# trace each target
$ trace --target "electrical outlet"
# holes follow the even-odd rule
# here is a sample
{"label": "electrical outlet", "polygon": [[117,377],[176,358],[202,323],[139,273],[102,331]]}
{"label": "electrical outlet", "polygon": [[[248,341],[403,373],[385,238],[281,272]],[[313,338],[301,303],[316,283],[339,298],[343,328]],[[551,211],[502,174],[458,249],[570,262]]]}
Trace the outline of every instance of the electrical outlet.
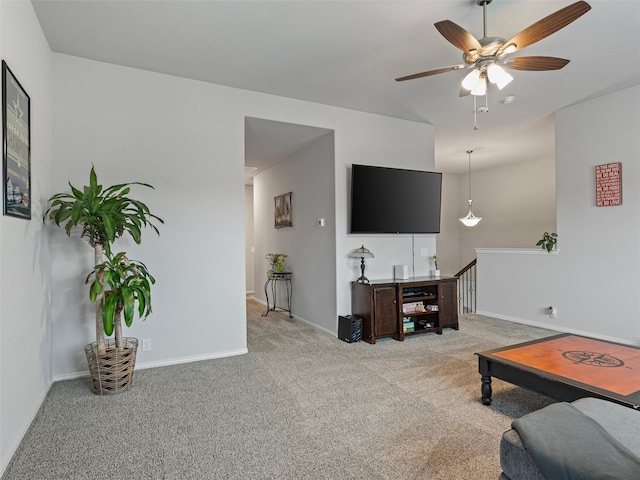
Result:
{"label": "electrical outlet", "polygon": [[146,352],[147,351],[151,351],[152,347],[151,346],[151,339],[149,338],[145,339],[143,339],[142,346],[142,350]]}
{"label": "electrical outlet", "polygon": [[423,247],[420,252],[421,256],[428,256],[428,248]]}

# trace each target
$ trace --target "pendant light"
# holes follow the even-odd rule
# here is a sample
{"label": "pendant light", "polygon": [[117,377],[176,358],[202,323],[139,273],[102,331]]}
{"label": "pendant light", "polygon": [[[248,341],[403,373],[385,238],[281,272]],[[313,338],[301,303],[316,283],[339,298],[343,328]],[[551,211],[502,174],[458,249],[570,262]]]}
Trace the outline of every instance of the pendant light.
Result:
{"label": "pendant light", "polygon": [[469,168],[468,166],[469,190],[469,200],[468,198],[469,210],[467,216],[458,219],[467,227],[472,227],[478,224],[482,219],[482,217],[477,217],[473,214],[472,210],[471,187],[471,157],[472,149],[466,152],[468,155],[468,160]]}

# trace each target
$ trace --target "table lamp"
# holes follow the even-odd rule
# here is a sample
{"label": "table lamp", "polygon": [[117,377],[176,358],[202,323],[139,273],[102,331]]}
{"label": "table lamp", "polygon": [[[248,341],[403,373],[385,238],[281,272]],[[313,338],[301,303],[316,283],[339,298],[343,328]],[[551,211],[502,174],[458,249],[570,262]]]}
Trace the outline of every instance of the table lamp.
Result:
{"label": "table lamp", "polygon": [[365,258],[374,258],[374,255],[366,248],[362,245],[361,247],[356,249],[349,254],[349,257],[357,258],[361,258],[361,276],[357,280],[358,283],[368,284],[369,280],[365,277],[364,273],[365,269]]}

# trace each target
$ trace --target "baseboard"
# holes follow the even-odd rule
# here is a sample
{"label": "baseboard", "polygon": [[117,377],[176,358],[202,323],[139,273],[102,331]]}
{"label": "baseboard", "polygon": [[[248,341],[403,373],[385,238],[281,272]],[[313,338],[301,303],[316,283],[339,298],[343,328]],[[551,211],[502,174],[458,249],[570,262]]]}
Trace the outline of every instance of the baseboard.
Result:
{"label": "baseboard", "polygon": [[[304,318],[294,314],[291,314],[293,318],[309,325],[328,334],[332,336],[337,337],[337,333],[329,330],[310,321]],[[265,301],[258,298],[253,298],[254,301],[266,307],[267,307],[267,303]]]}
{"label": "baseboard", "polygon": [[20,444],[40,409],[54,382],[52,380],[34,404],[36,408],[27,417],[28,421],[25,421],[18,432],[15,441],[12,439],[6,442],[10,444],[7,448],[3,448],[4,455],[0,461],[0,477],[2,477],[13,456],[17,450]]}
{"label": "baseboard", "polygon": [[636,342],[611,336],[596,334],[596,333],[569,328],[558,325],[551,325],[544,323],[499,314],[492,312],[480,311],[476,311],[475,314],[499,319],[541,328],[554,331],[573,334],[615,343],[633,346],[639,346],[640,342]]}
{"label": "baseboard", "polygon": [[[196,355],[151,362],[136,362],[136,370],[175,365],[195,362],[199,361],[216,359],[247,354],[249,349],[244,348],[242,349],[234,350],[204,355]],[[89,371],[81,371],[68,374],[60,375],[54,377],[54,382],[75,379],[89,376]]]}
{"label": "baseboard", "polygon": [[309,321],[301,317],[294,315],[293,314],[294,319],[298,320],[309,325],[317,329],[334,337],[337,337],[337,333],[329,330],[323,327]]}
{"label": "baseboard", "polygon": [[242,349],[215,353],[215,354],[189,356],[165,361],[150,362],[146,362],[139,365],[136,362],[136,369],[143,369],[190,363],[200,361],[216,359],[241,355],[248,354],[248,348],[244,348]]}

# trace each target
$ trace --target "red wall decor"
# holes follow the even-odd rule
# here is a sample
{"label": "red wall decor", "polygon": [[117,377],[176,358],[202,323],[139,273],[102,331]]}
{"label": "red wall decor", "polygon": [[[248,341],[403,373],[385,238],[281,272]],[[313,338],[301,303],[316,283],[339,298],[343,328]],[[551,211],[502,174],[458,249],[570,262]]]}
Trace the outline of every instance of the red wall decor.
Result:
{"label": "red wall decor", "polygon": [[596,207],[607,206],[622,205],[622,180],[621,162],[611,163],[595,166],[595,183]]}

